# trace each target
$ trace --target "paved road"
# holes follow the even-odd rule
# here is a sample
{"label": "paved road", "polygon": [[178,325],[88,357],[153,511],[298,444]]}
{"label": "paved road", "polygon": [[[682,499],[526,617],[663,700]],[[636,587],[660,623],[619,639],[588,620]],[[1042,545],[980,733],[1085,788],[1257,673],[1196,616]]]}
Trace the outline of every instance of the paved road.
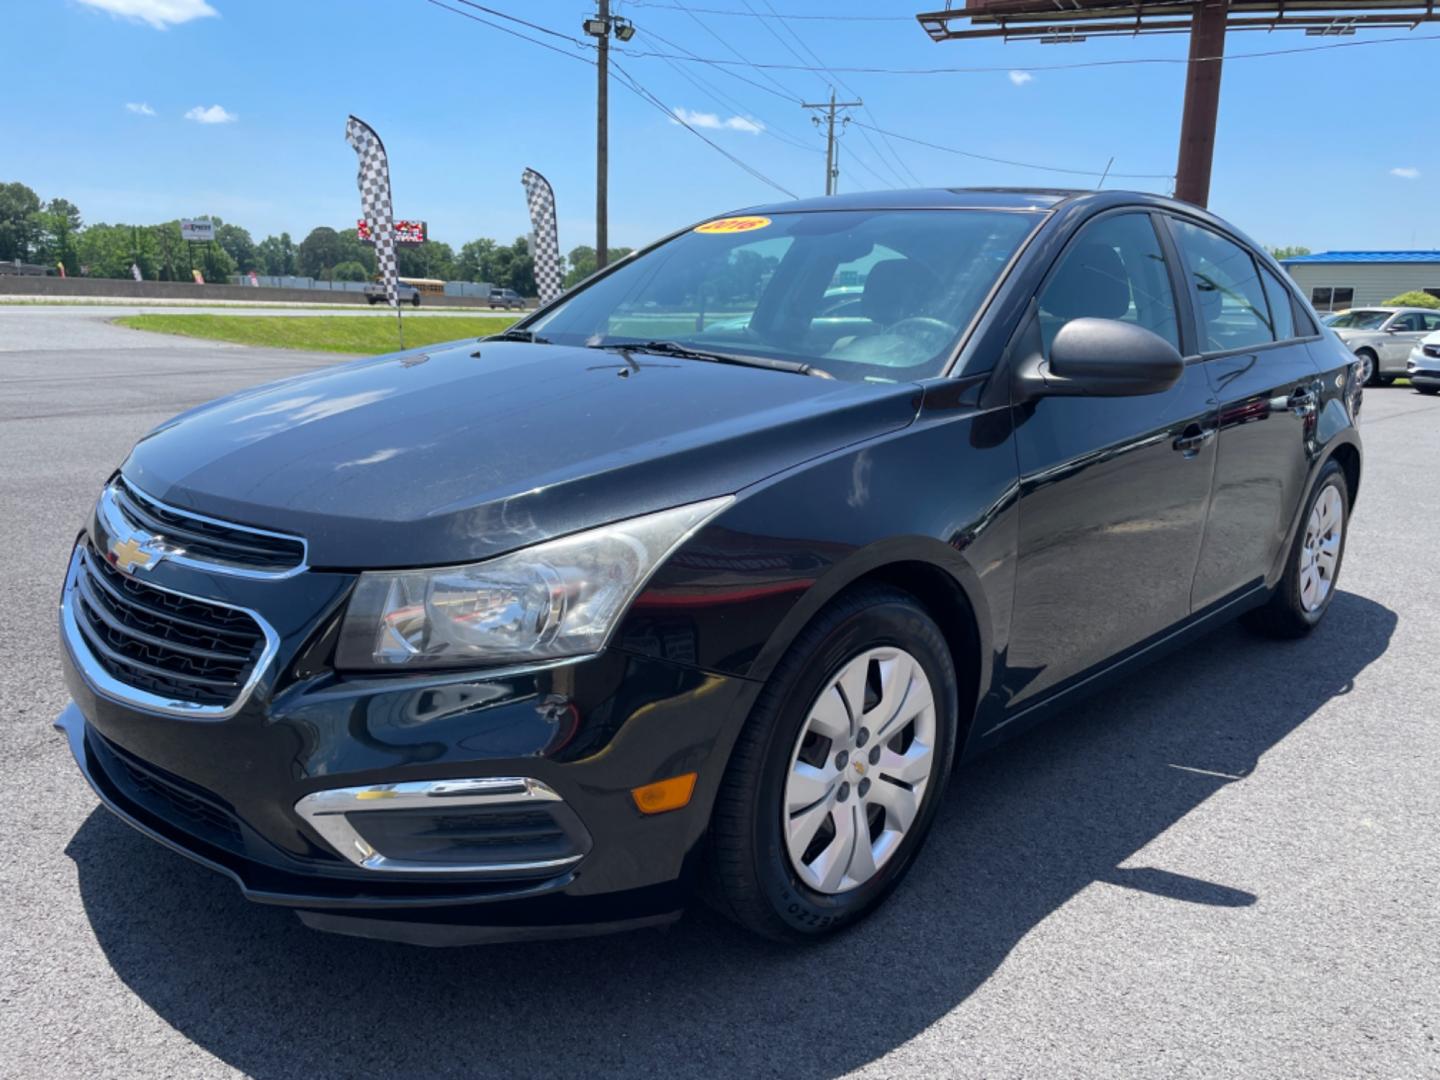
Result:
{"label": "paved road", "polygon": [[[247,304],[242,302],[204,304],[193,302],[181,304],[157,302],[142,304],[118,300],[69,304],[51,303],[0,303],[0,326],[29,326],[20,319],[33,319],[39,324],[72,325],[77,318],[89,321],[103,321],[122,316],[156,314],[206,314],[236,316],[273,316],[294,317],[349,316],[394,317],[394,310],[382,305],[336,305],[324,306]],[[404,319],[443,316],[509,316],[517,319],[526,312],[503,309],[433,305],[416,308],[407,304],[401,310]],[[6,348],[4,341],[0,340],[0,349]]]}
{"label": "paved road", "polygon": [[1440,578],[1432,566],[1440,500],[1440,402],[1403,390],[1372,390],[1364,410],[1368,467],[1339,594],[1323,628],[1305,643],[1274,645],[1229,628],[957,774],[929,848],[894,901],[867,925],[826,946],[795,952],[753,940],[700,910],[669,932],[581,942],[435,952],[315,935],[283,911],[247,905],[227,882],[144,840],[98,809],[48,722],[64,703],[53,640],[53,608],[69,541],[104,477],[139,433],[179,408],[245,383],[335,359],[207,346],[70,322],[60,332],[0,318],[0,548],[5,602],[0,608],[0,911],[0,1076],[324,1076],[777,1076],[818,1080],[844,1074],[1015,1077],[1419,1077],[1440,1075],[1440,666]]}

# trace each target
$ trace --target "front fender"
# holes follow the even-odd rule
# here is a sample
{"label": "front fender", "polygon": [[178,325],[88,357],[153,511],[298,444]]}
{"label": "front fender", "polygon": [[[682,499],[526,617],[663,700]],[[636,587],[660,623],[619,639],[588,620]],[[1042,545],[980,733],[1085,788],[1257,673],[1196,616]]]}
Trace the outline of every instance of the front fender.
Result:
{"label": "front fender", "polygon": [[[981,380],[962,385],[946,380],[944,393],[930,387],[916,423],[793,469],[740,493],[735,503],[682,546],[653,577],[628,614],[614,640],[620,647],[754,680],[765,680],[802,629],[826,603],[857,581],[895,569],[937,571],[957,587],[974,616],[982,688],[989,680],[994,655],[1008,639],[1016,537],[1017,470],[1009,408],[982,410],[976,405]],[[922,603],[941,599],[920,594]]]}

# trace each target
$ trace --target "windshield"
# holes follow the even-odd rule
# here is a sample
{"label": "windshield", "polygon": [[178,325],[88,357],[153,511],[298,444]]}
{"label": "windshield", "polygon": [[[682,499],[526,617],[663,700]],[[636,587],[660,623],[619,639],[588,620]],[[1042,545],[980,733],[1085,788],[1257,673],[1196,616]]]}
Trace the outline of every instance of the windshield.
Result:
{"label": "windshield", "polygon": [[1042,217],[1036,213],[968,210],[853,210],[754,215],[710,221],[626,262],[524,327],[550,343],[595,347],[667,341],[698,351],[808,364],[838,378],[881,381],[909,380],[937,375],[1010,258]]}
{"label": "windshield", "polygon": [[1388,311],[1352,310],[1335,315],[1329,318],[1328,325],[1335,329],[1361,329],[1365,330],[1378,329],[1392,313]]}

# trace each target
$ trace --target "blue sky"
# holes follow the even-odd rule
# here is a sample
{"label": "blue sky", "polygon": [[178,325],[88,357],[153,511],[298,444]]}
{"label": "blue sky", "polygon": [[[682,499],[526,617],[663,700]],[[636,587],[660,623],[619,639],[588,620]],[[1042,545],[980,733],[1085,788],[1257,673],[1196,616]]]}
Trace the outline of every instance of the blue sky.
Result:
{"label": "blue sky", "polygon": [[[548,175],[558,196],[562,248],[593,242],[595,68],[418,0],[29,0],[6,8],[7,49],[8,106],[0,112],[0,180],[22,180],[45,197],[66,196],[92,221],[146,222],[209,212],[249,228],[256,239],[287,229],[297,241],[315,224],[341,225],[356,218],[355,158],[342,135],[351,111],[377,128],[389,148],[397,215],[428,219],[432,236],[456,245],[480,235],[508,240],[529,230],[520,173],[528,165]],[[1178,62],[1045,71],[1049,65],[1137,58],[1184,60],[1183,36],[1104,40],[1064,46],[987,41],[932,43],[910,16],[927,4],[770,0],[780,14],[904,15],[891,21],[793,20],[787,24],[828,65],[876,67],[973,66],[996,71],[943,76],[840,74],[869,107],[855,119],[903,135],[1017,161],[1096,171],[1080,177],[976,161],[892,139],[897,164],[875,133],[851,127],[841,142],[842,191],[898,185],[907,168],[926,185],[1005,184],[1092,186],[1111,155],[1117,173],[1173,173],[1184,70]],[[1238,54],[1324,43],[1290,32],[1229,36],[1211,206],[1262,242],[1326,248],[1440,247],[1440,141],[1429,118],[1440,40],[1422,40],[1246,60]],[[616,57],[664,106],[685,112],[713,141],[792,192],[818,195],[823,186],[823,141],[794,99],[818,100],[833,80],[817,73],[670,63],[655,57]],[[611,85],[611,243],[636,245],[711,213],[786,197],[743,171],[626,88]],[[773,20],[679,9],[769,10],[764,0],[631,0],[615,5],[638,29],[624,50],[672,52],[671,43],[705,57],[796,64],[786,27]],[[486,5],[579,38],[585,0],[485,0]],[[1106,185],[1168,190],[1168,180],[1112,180]],[[1381,30],[1349,41],[1405,35]]]}

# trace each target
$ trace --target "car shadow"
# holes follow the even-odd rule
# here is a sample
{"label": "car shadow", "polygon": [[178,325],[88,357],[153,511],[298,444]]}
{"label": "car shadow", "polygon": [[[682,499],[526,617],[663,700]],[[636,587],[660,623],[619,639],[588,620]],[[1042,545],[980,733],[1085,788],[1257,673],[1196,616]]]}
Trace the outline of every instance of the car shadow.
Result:
{"label": "car shadow", "polygon": [[[675,929],[574,942],[429,950],[326,935],[303,929],[289,912],[245,903],[230,883],[154,845],[97,808],[69,844],[88,918],[113,970],[150,1008],[195,1044],[242,1072],[259,1078],[468,1075],[541,1076],[645,1073],[670,1077],[708,1074],[831,1077],[865,1065],[920,1033],[975,992],[1028,932],[1083,888],[1097,882],[1138,889],[1178,902],[1242,908],[1258,899],[1240,884],[1208,881],[1126,861],[1223,786],[1248,778],[1261,756],[1333,698],[1349,693],[1357,676],[1386,649],[1397,622],[1394,612],[1355,594],[1340,593],[1322,628],[1302,643],[1262,643],[1235,626],[1224,629],[957,772],[927,849],[896,896],[866,923],[823,945],[795,950],[752,938],[697,905]],[[877,957],[900,978],[854,980],[856,957]]]}

